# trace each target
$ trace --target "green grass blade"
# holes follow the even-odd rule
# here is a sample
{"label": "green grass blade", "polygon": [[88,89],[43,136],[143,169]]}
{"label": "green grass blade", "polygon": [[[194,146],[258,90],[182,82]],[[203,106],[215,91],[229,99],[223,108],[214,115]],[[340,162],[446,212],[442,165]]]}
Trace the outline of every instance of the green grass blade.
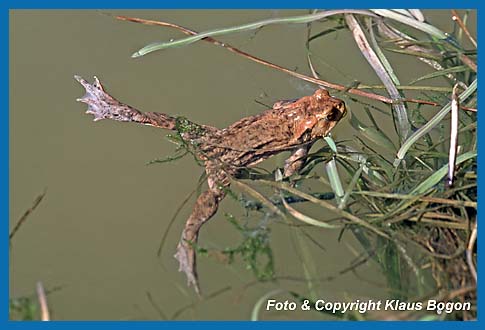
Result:
{"label": "green grass blade", "polygon": [[408,9],[409,13],[416,19],[421,22],[425,21],[425,19],[423,13],[418,9]]}
{"label": "green grass blade", "polygon": [[251,315],[251,321],[258,321],[259,319],[259,312],[261,309],[263,305],[267,303],[268,299],[276,295],[286,292],[286,291],[281,289],[277,289],[269,292],[259,298],[257,302],[255,304],[252,310]]}
{"label": "green grass blade", "polygon": [[193,43],[208,37],[214,37],[232,33],[235,33],[254,30],[268,25],[277,24],[305,24],[327,17],[344,13],[353,13],[365,15],[374,15],[367,10],[330,10],[313,14],[279,18],[273,18],[236,26],[211,30],[203,32],[184,38],[167,42],[158,42],[150,44],[135,52],[132,56],[134,58],[140,57],[152,52],[169,48],[183,46]]}
{"label": "green grass blade", "polygon": [[325,167],[329,180],[333,192],[334,192],[338,202],[340,202],[340,200],[344,195],[345,194],[341,180],[339,174],[337,170],[336,163],[335,159],[331,159],[326,165],[325,163]]}
{"label": "green grass blade", "polygon": [[310,225],[327,229],[334,229],[341,228],[341,226],[329,224],[325,222],[317,220],[298,211],[292,207],[286,202],[284,198],[282,198],[282,202],[284,206],[291,215],[298,220]]}
{"label": "green grass blade", "polygon": [[363,125],[361,121],[354,115],[351,115],[350,119],[350,123],[352,127],[361,133],[363,137],[381,147],[383,147],[393,153],[395,152],[396,148],[390,139],[381,131],[373,127],[368,127]]}
{"label": "green grass blade", "polygon": [[374,31],[372,27],[372,18],[368,18],[370,28],[369,29],[370,41],[371,39],[372,46],[375,52],[382,64],[391,79],[396,87],[400,85],[400,82],[393,69],[389,61],[385,55],[382,51],[376,39]]}
{"label": "green grass blade", "polygon": [[[451,109],[451,101],[443,108],[430,120],[424,125],[410,136],[403,144],[397,153],[396,158],[394,162],[394,166],[397,167],[406,154],[410,147],[419,140],[426,134],[430,132],[436,125],[440,123],[442,119],[446,116]],[[477,90],[477,80],[475,79],[468,87],[459,97],[460,103],[464,101]]]}
{"label": "green grass blade", "polygon": [[310,299],[314,300],[318,299],[319,294],[318,293],[320,285],[318,279],[319,275],[317,266],[319,260],[314,258],[311,252],[308,239],[303,234],[301,227],[296,230],[292,230],[291,234],[294,238],[295,243],[295,247],[301,261],[303,274],[305,279],[306,285]]}
{"label": "green grass blade", "polygon": [[[409,194],[412,195],[419,195],[424,193],[433,187],[441,181],[446,176],[448,169],[448,164],[447,164],[436,171],[424,181],[412,190]],[[468,160],[477,156],[477,152],[467,152],[457,157],[456,166]]]}
{"label": "green grass blade", "polygon": [[358,20],[352,15],[345,15],[346,22],[354,37],[355,41],[361,52],[376,74],[385,86],[388,93],[393,100],[394,101],[392,105],[393,115],[396,127],[398,131],[401,141],[407,138],[410,133],[411,129],[407,113],[406,105],[401,101],[402,97],[399,91],[396,87],[396,84],[374,50],[370,45],[364,32]]}
{"label": "green grass blade", "polygon": [[336,144],[333,139],[329,136],[325,136],[324,139],[327,143],[332,151],[335,153],[337,153],[337,148]]}
{"label": "green grass blade", "polygon": [[435,61],[439,61],[442,60],[442,56],[438,55],[435,55],[431,53],[425,53],[421,51],[415,50],[415,51],[407,49],[398,49],[387,47],[386,46],[385,50],[399,54],[407,55]]}
{"label": "green grass blade", "polygon": [[357,182],[360,177],[365,166],[365,162],[362,162],[359,168],[354,175],[351,181],[347,187],[345,194],[343,198],[341,198],[339,205],[338,204],[339,209],[344,209],[351,194]]}
{"label": "green grass blade", "polygon": [[450,36],[446,33],[442,31],[434,26],[409,17],[396,12],[391,10],[383,9],[373,9],[371,11],[378,15],[394,20],[412,27],[418,30],[420,30],[430,35],[439,39],[445,40],[449,39]]}
{"label": "green grass blade", "polygon": [[[340,148],[345,152],[349,154],[348,157],[354,161],[358,163],[364,164],[363,168],[363,172],[367,175],[372,179],[380,181],[382,183],[386,182],[386,179],[378,172],[372,169],[367,166],[367,157],[364,153],[360,153],[355,149],[348,146],[344,146]],[[392,173],[393,169],[391,165],[384,162],[382,162],[380,166],[382,167],[385,172]]]}
{"label": "green grass blade", "polygon": [[341,210],[337,207],[323,200],[321,200],[299,190],[290,186],[286,183],[282,182],[276,182],[264,180],[259,179],[258,182],[284,190],[299,197],[303,198],[315,204],[319,205],[328,210],[334,212],[340,216],[349,220],[355,224],[359,225],[366,228],[380,236],[386,238],[390,238],[388,234],[376,227],[351,213]]}
{"label": "green grass blade", "polygon": [[463,65],[459,66],[458,66],[445,69],[434,72],[431,73],[420,77],[414,80],[409,83],[411,85],[417,82],[428,79],[444,76],[450,73],[454,73],[466,71],[468,71],[471,69],[467,66]]}
{"label": "green grass blade", "polygon": [[284,219],[286,218],[286,215],[268,199],[263,195],[247,184],[244,183],[238,180],[232,180],[232,184],[240,189],[244,192],[251,196],[268,208],[273,213],[278,215]]}

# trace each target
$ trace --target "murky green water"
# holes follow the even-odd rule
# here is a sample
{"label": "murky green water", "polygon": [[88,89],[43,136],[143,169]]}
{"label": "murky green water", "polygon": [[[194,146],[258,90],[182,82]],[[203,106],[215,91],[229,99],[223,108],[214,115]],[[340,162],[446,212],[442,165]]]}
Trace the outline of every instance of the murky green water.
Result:
{"label": "murky green water", "polygon": [[[124,102],[147,111],[158,111],[183,115],[197,122],[223,127],[244,116],[257,113],[263,109],[255,100],[270,104],[276,100],[293,98],[312,93],[315,87],[284,74],[251,62],[212,45],[200,42],[187,47],[156,53],[136,60],[129,57],[133,52],[150,42],[182,37],[174,30],[117,21],[110,15],[119,14],[173,22],[198,30],[234,25],[270,17],[300,14],[304,11],[11,11],[10,22],[10,222],[12,226],[42,190],[47,189],[47,196],[13,240],[10,261],[10,296],[15,297],[33,294],[36,281],[42,281],[47,288],[60,288],[47,296],[55,319],[70,320],[108,319],[113,320],[155,319],[176,314],[178,319],[248,319],[257,300],[277,288],[306,292],[301,250],[288,227],[276,219],[272,227],[271,241],[278,275],[286,278],[277,283],[255,283],[255,278],[239,259],[234,265],[226,265],[213,258],[199,258],[199,274],[204,293],[223,292],[206,301],[200,301],[186,285],[173,256],[185,219],[190,212],[193,199],[184,207],[171,230],[160,259],[156,254],[161,237],[174,213],[189,193],[195,189],[202,169],[189,157],[168,164],[146,166],[147,161],[173,154],[175,147],[164,137],[166,132],[154,128],[104,121],[93,123],[90,116],[84,115],[85,106],[74,101],[83,94],[81,86],[72,78],[75,73],[90,79],[96,74],[112,94]],[[221,39],[254,54],[286,67],[308,73],[304,43],[306,32],[305,26],[271,26],[254,33],[245,33]],[[379,83],[345,30],[333,37],[325,38],[314,47],[322,78],[348,85],[355,79]],[[348,232],[339,243],[337,231],[313,229],[308,232],[325,250],[307,241],[307,257],[314,261],[314,272],[325,278],[349,266],[362,249]],[[369,263],[359,268],[358,275],[350,273],[322,283],[316,288],[323,299],[333,300],[351,297],[387,298],[385,281],[375,264]],[[201,231],[200,244],[212,248],[232,246],[242,238],[224,218],[224,213],[229,212],[242,219],[246,212],[235,202],[227,197],[216,217]],[[309,312],[280,312],[262,315],[274,319],[320,319],[321,315]],[[353,134],[349,124],[343,121],[332,134],[337,139],[352,139]],[[282,165],[284,156],[277,156],[268,161],[269,168]],[[448,16],[445,12],[433,16],[448,24]],[[399,68],[400,75],[406,77],[406,66]],[[322,186],[315,188],[327,192],[329,187]],[[261,214],[253,213],[253,219],[262,218]]]}

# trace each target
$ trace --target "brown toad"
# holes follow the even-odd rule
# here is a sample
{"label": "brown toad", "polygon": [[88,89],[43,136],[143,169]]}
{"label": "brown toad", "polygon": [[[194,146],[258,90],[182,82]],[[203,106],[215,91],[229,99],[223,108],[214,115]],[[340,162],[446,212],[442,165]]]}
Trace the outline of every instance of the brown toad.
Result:
{"label": "brown toad", "polygon": [[198,158],[204,163],[207,176],[208,189],[199,195],[190,216],[187,221],[175,255],[180,265],[179,270],[186,273],[189,285],[193,285],[196,291],[199,292],[194,245],[197,241],[199,231],[202,225],[216,213],[219,203],[225,196],[226,189],[230,184],[230,176],[236,176],[244,167],[252,166],[271,156],[284,151],[293,151],[284,166],[284,176],[288,177],[300,169],[311,146],[316,140],[328,134],[347,111],[343,100],[331,97],[326,90],[318,89],[313,95],[303,97],[294,101],[283,101],[275,103],[272,108],[257,115],[246,117],[223,129],[193,123],[182,117],[177,117],[155,112],[142,112],[118,101],[105,92],[103,87],[96,76],[92,85],[78,75],[74,77],[85,88],[86,94],[77,100],[89,105],[86,113],[94,115],[94,121],[105,119],[138,123],[178,131],[183,140],[193,147]]}

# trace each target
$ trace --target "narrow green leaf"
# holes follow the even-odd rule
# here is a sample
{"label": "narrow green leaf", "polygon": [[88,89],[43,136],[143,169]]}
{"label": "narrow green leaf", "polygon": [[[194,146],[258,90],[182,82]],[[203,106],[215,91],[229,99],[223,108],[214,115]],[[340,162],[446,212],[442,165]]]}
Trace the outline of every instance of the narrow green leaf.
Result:
{"label": "narrow green leaf", "polygon": [[286,202],[284,198],[281,198],[282,202],[284,206],[291,215],[298,220],[299,220],[307,224],[314,226],[328,229],[332,229],[341,228],[341,226],[329,224],[325,222],[317,220],[311,217],[300,212],[292,207]]}
{"label": "narrow green leaf", "polygon": [[333,139],[329,136],[325,136],[324,139],[327,143],[332,151],[335,153],[337,153],[337,147]]}
{"label": "narrow green leaf", "polygon": [[345,15],[346,22],[354,37],[354,39],[362,54],[366,59],[384,85],[391,98],[395,101],[397,101],[392,103],[393,117],[401,141],[407,138],[410,133],[411,129],[407,113],[406,105],[402,102],[401,103],[402,96],[397,88],[395,83],[375,52],[371,47],[364,32],[358,20],[354,16],[349,14],[350,15]]}
{"label": "narrow green leaf", "polygon": [[[430,189],[443,180],[447,173],[448,169],[448,163],[436,171],[424,181],[421,183],[410,192],[408,193],[411,195],[419,195],[424,193]],[[467,152],[457,157],[456,162],[456,166],[468,160],[477,156],[477,153],[473,152]]]}
{"label": "narrow green leaf", "polygon": [[391,152],[395,152],[396,148],[390,139],[381,131],[373,127],[368,127],[363,125],[358,119],[355,115],[351,115],[350,119],[350,123],[352,127],[361,133],[365,138],[379,146],[383,147]]}
{"label": "narrow green leaf", "polygon": [[[394,163],[395,167],[399,166],[400,162],[404,157],[411,146],[419,140],[426,134],[432,130],[436,125],[440,123],[442,119],[446,116],[451,109],[451,102],[450,102],[438,112],[435,116],[419,129],[415,132],[403,143],[396,156]],[[460,103],[463,102],[471,95],[476,91],[477,87],[477,80],[475,79],[468,87],[459,97]]]}
{"label": "narrow green leaf", "polygon": [[264,180],[257,180],[258,182],[284,190],[290,192],[290,193],[303,198],[311,202],[321,206],[349,220],[355,224],[360,225],[364,227],[385,238],[391,238],[386,233],[378,228],[354,215],[340,209],[332,204],[314,197],[288,185],[287,183],[281,182],[276,182]]}
{"label": "narrow green leaf", "polygon": [[450,73],[454,73],[466,71],[468,71],[471,69],[467,66],[463,65],[459,66],[458,66],[445,69],[434,72],[431,73],[418,78],[414,80],[409,83],[411,85],[419,81],[430,79],[443,76],[448,74]]}
{"label": "narrow green leaf", "polygon": [[390,63],[385,55],[382,51],[375,37],[374,29],[372,27],[372,22],[373,22],[372,18],[368,18],[368,22],[370,38],[373,48],[380,61],[384,67],[386,71],[396,87],[397,88],[400,84],[400,82],[393,69]]}
{"label": "narrow green leaf", "polygon": [[268,299],[276,295],[286,292],[286,291],[279,289],[277,289],[265,294],[258,299],[253,308],[251,314],[251,321],[258,321],[259,317],[259,312],[261,309],[263,305],[267,303]]}
{"label": "narrow green leaf", "polygon": [[317,300],[319,296],[318,292],[320,292],[321,283],[317,279],[319,278],[320,274],[317,266],[319,259],[316,259],[314,255],[311,250],[310,243],[308,239],[304,234],[300,227],[295,230],[291,230],[290,233],[295,248],[301,261],[302,268],[306,285],[310,299]]}
{"label": "narrow green leaf", "polygon": [[328,163],[325,164],[325,167],[329,180],[331,186],[334,193],[339,203],[341,199],[345,194],[336,165],[336,163],[335,159],[331,159]]}
{"label": "narrow green leaf", "polygon": [[[346,156],[354,161],[365,165],[363,167],[363,172],[368,175],[372,179],[377,180],[384,184],[386,180],[380,173],[372,169],[367,166],[367,156],[364,154],[359,152],[355,149],[346,145],[341,148],[345,151],[343,152],[350,153]],[[393,174],[393,168],[391,164],[389,164],[380,158],[376,156],[375,160],[389,177],[392,172]]]}
{"label": "narrow green leaf", "polygon": [[427,53],[420,51],[415,51],[407,49],[398,49],[387,47],[386,50],[392,52],[400,54],[409,55],[415,57],[416,57],[438,61],[442,60],[442,56],[435,55],[431,53]]}
{"label": "narrow green leaf", "polygon": [[347,186],[344,197],[343,197],[338,205],[339,209],[344,209],[348,200],[349,197],[358,181],[365,166],[366,166],[364,161],[360,165],[359,169],[357,170],[348,186]]}
{"label": "narrow green leaf", "polygon": [[231,33],[255,30],[267,25],[276,24],[305,24],[327,17],[344,13],[354,13],[364,15],[374,15],[370,12],[365,10],[330,10],[313,14],[296,16],[279,18],[273,18],[250,23],[232,27],[216,29],[203,32],[184,38],[177,40],[172,40],[168,42],[156,42],[148,45],[139,50],[132,55],[133,58],[140,57],[155,51],[173,47],[184,46],[198,41],[208,37],[214,37]]}
{"label": "narrow green leaf", "polygon": [[427,23],[422,22],[413,18],[406,16],[391,10],[383,9],[372,9],[371,11],[378,15],[395,20],[401,23],[405,24],[414,28],[422,31],[442,40],[448,40],[449,36],[448,34],[442,31],[434,26]]}
{"label": "narrow green leaf", "polygon": [[408,9],[409,13],[416,19],[421,22],[425,21],[425,19],[423,13],[418,9]]}
{"label": "narrow green leaf", "polygon": [[232,184],[236,186],[240,189],[260,202],[275,214],[279,215],[280,216],[285,219],[286,215],[268,199],[259,192],[250,186],[238,180],[234,180],[233,179]]}

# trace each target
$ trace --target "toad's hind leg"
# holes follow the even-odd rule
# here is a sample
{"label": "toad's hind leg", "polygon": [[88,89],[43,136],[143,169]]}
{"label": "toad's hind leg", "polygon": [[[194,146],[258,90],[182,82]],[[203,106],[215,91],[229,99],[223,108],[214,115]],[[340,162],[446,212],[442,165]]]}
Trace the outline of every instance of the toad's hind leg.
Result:
{"label": "toad's hind leg", "polygon": [[196,292],[200,295],[196,265],[196,256],[194,246],[197,242],[199,231],[203,224],[209,220],[217,211],[220,202],[225,196],[225,192],[223,188],[229,186],[229,180],[226,174],[222,172],[215,173],[207,168],[209,189],[200,194],[196,201],[192,212],[185,225],[180,242],[178,243],[177,250],[175,257],[179,262],[179,271],[183,271],[187,275],[188,286],[193,285]]}
{"label": "toad's hind leg", "polygon": [[82,98],[78,98],[77,101],[88,104],[88,110],[85,112],[94,116],[94,121],[105,119],[109,119],[124,122],[133,122],[166,129],[174,130],[176,126],[176,118],[163,113],[153,112],[142,112],[134,108],[119,101],[106,92],[100,81],[94,76],[94,83],[91,84],[81,77],[76,75],[75,79],[85,88],[86,92]]}

